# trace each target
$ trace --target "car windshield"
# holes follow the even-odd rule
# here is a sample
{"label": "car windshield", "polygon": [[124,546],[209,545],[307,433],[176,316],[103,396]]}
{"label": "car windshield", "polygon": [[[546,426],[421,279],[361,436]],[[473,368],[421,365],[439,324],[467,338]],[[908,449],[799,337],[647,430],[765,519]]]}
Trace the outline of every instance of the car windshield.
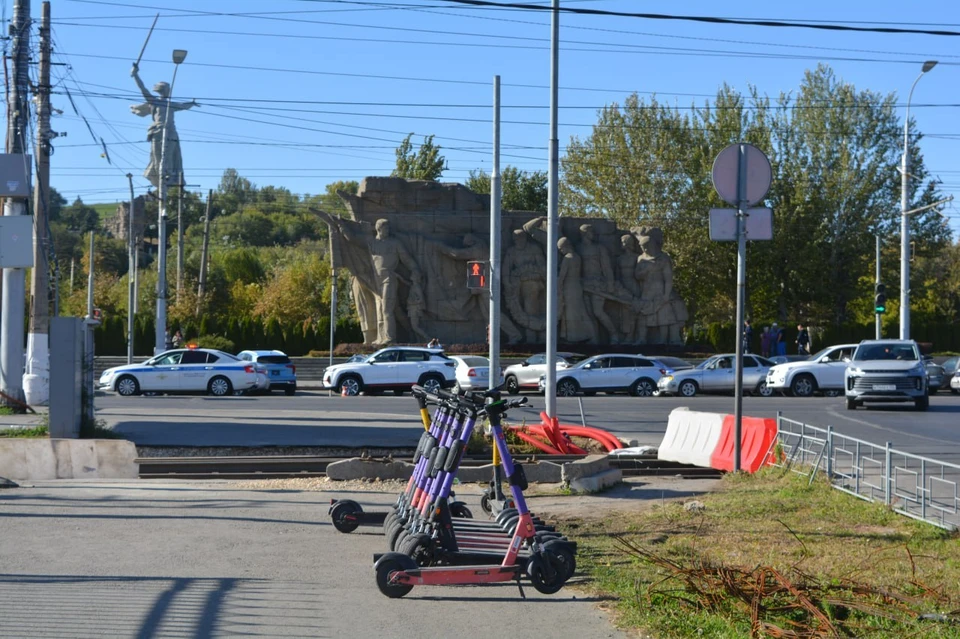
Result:
{"label": "car windshield", "polygon": [[882,343],[880,344],[865,344],[858,347],[855,353],[854,360],[858,361],[875,360],[919,361],[919,355],[915,346],[911,344]]}
{"label": "car windshield", "polygon": [[693,366],[688,362],[679,358],[671,357],[661,357],[657,360],[662,364],[673,369],[683,369],[690,368]]}
{"label": "car windshield", "polygon": [[461,357],[462,361],[468,366],[473,367],[484,367],[489,366],[489,361],[487,358],[479,356],[465,357]]}
{"label": "car windshield", "polygon": [[828,347],[809,357],[808,360],[811,361],[818,361],[832,351],[834,347]]}
{"label": "car windshield", "polygon": [[227,359],[236,361],[240,361],[238,357],[229,353],[222,351],[215,351],[216,353],[222,357]]}
{"label": "car windshield", "polygon": [[577,364],[583,362],[586,358],[586,356],[579,354],[563,354],[558,356],[558,360],[562,360],[567,361],[568,365],[572,365]]}
{"label": "car windshield", "polygon": [[715,362],[720,358],[715,356],[706,360],[694,367],[697,369],[705,369],[709,366]]}
{"label": "car windshield", "polygon": [[359,354],[355,354],[348,359],[346,363],[358,363],[365,362],[369,355]]}

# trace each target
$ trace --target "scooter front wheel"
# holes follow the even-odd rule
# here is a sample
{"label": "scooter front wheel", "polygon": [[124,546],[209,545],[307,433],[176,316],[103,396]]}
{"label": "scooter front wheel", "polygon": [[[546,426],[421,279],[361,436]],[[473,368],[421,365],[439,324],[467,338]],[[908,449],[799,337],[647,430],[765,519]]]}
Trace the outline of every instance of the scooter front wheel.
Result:
{"label": "scooter front wheel", "polygon": [[362,513],[362,507],[356,502],[349,500],[345,500],[337,503],[333,506],[330,513],[335,529],[342,533],[350,533],[357,529],[359,522],[355,515]]}
{"label": "scooter front wheel", "polygon": [[409,584],[397,582],[392,579],[397,572],[418,569],[416,562],[406,555],[398,553],[387,553],[381,557],[375,566],[377,586],[381,593],[391,598],[398,598],[402,597],[411,591],[413,586]]}

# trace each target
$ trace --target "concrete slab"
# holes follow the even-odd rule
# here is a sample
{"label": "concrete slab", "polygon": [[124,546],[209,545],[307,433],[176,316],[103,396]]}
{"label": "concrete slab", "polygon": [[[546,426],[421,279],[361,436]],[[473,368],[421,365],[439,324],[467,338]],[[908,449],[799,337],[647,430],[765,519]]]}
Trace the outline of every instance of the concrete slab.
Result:
{"label": "concrete slab", "polygon": [[[323,493],[278,488],[252,491],[230,482],[158,482],[54,481],[0,492],[3,532],[0,536],[0,638],[45,637],[226,637],[241,634],[254,637],[390,637],[486,639],[508,627],[511,633],[541,636],[595,638],[624,636],[612,627],[597,600],[570,586],[548,598],[526,587],[527,601],[520,600],[515,584],[452,588],[418,587],[403,599],[391,600],[379,593],[374,582],[372,554],[384,550],[384,538],[374,529],[363,529],[351,535],[338,534],[329,523],[326,507],[331,496],[354,498],[371,510],[386,508],[395,498],[394,491],[353,493],[340,491]],[[472,509],[479,513],[476,491],[462,488]]]}

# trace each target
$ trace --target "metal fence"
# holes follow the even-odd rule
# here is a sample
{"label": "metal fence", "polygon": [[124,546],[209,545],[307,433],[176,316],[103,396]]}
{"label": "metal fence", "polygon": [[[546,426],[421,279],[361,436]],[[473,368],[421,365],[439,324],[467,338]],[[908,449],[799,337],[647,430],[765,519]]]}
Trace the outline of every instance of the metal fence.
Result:
{"label": "metal fence", "polygon": [[960,495],[957,490],[960,479],[960,466],[897,450],[889,442],[881,445],[839,434],[830,427],[820,428],[778,416],[778,450],[771,452],[777,464],[812,477],[822,471],[835,488],[866,500],[886,504],[896,512],[950,530],[960,529]]}

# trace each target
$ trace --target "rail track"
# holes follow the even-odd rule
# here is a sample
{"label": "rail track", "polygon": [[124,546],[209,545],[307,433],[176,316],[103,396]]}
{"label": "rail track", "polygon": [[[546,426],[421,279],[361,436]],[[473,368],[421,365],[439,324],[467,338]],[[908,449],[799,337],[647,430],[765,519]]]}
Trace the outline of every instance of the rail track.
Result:
{"label": "rail track", "polygon": [[[324,477],[328,464],[351,457],[297,455],[291,456],[155,457],[137,458],[140,478],[192,479],[272,479]],[[621,455],[611,457],[613,464],[621,469],[625,476],[676,475],[691,478],[720,477],[719,471],[657,460],[655,456],[631,456]],[[582,459],[582,455],[539,455],[535,456],[517,456],[516,461],[523,463],[546,461],[559,464]],[[490,463],[490,456],[465,456],[461,465],[471,467],[482,466]],[[411,459],[401,457],[394,460],[407,461]]]}

